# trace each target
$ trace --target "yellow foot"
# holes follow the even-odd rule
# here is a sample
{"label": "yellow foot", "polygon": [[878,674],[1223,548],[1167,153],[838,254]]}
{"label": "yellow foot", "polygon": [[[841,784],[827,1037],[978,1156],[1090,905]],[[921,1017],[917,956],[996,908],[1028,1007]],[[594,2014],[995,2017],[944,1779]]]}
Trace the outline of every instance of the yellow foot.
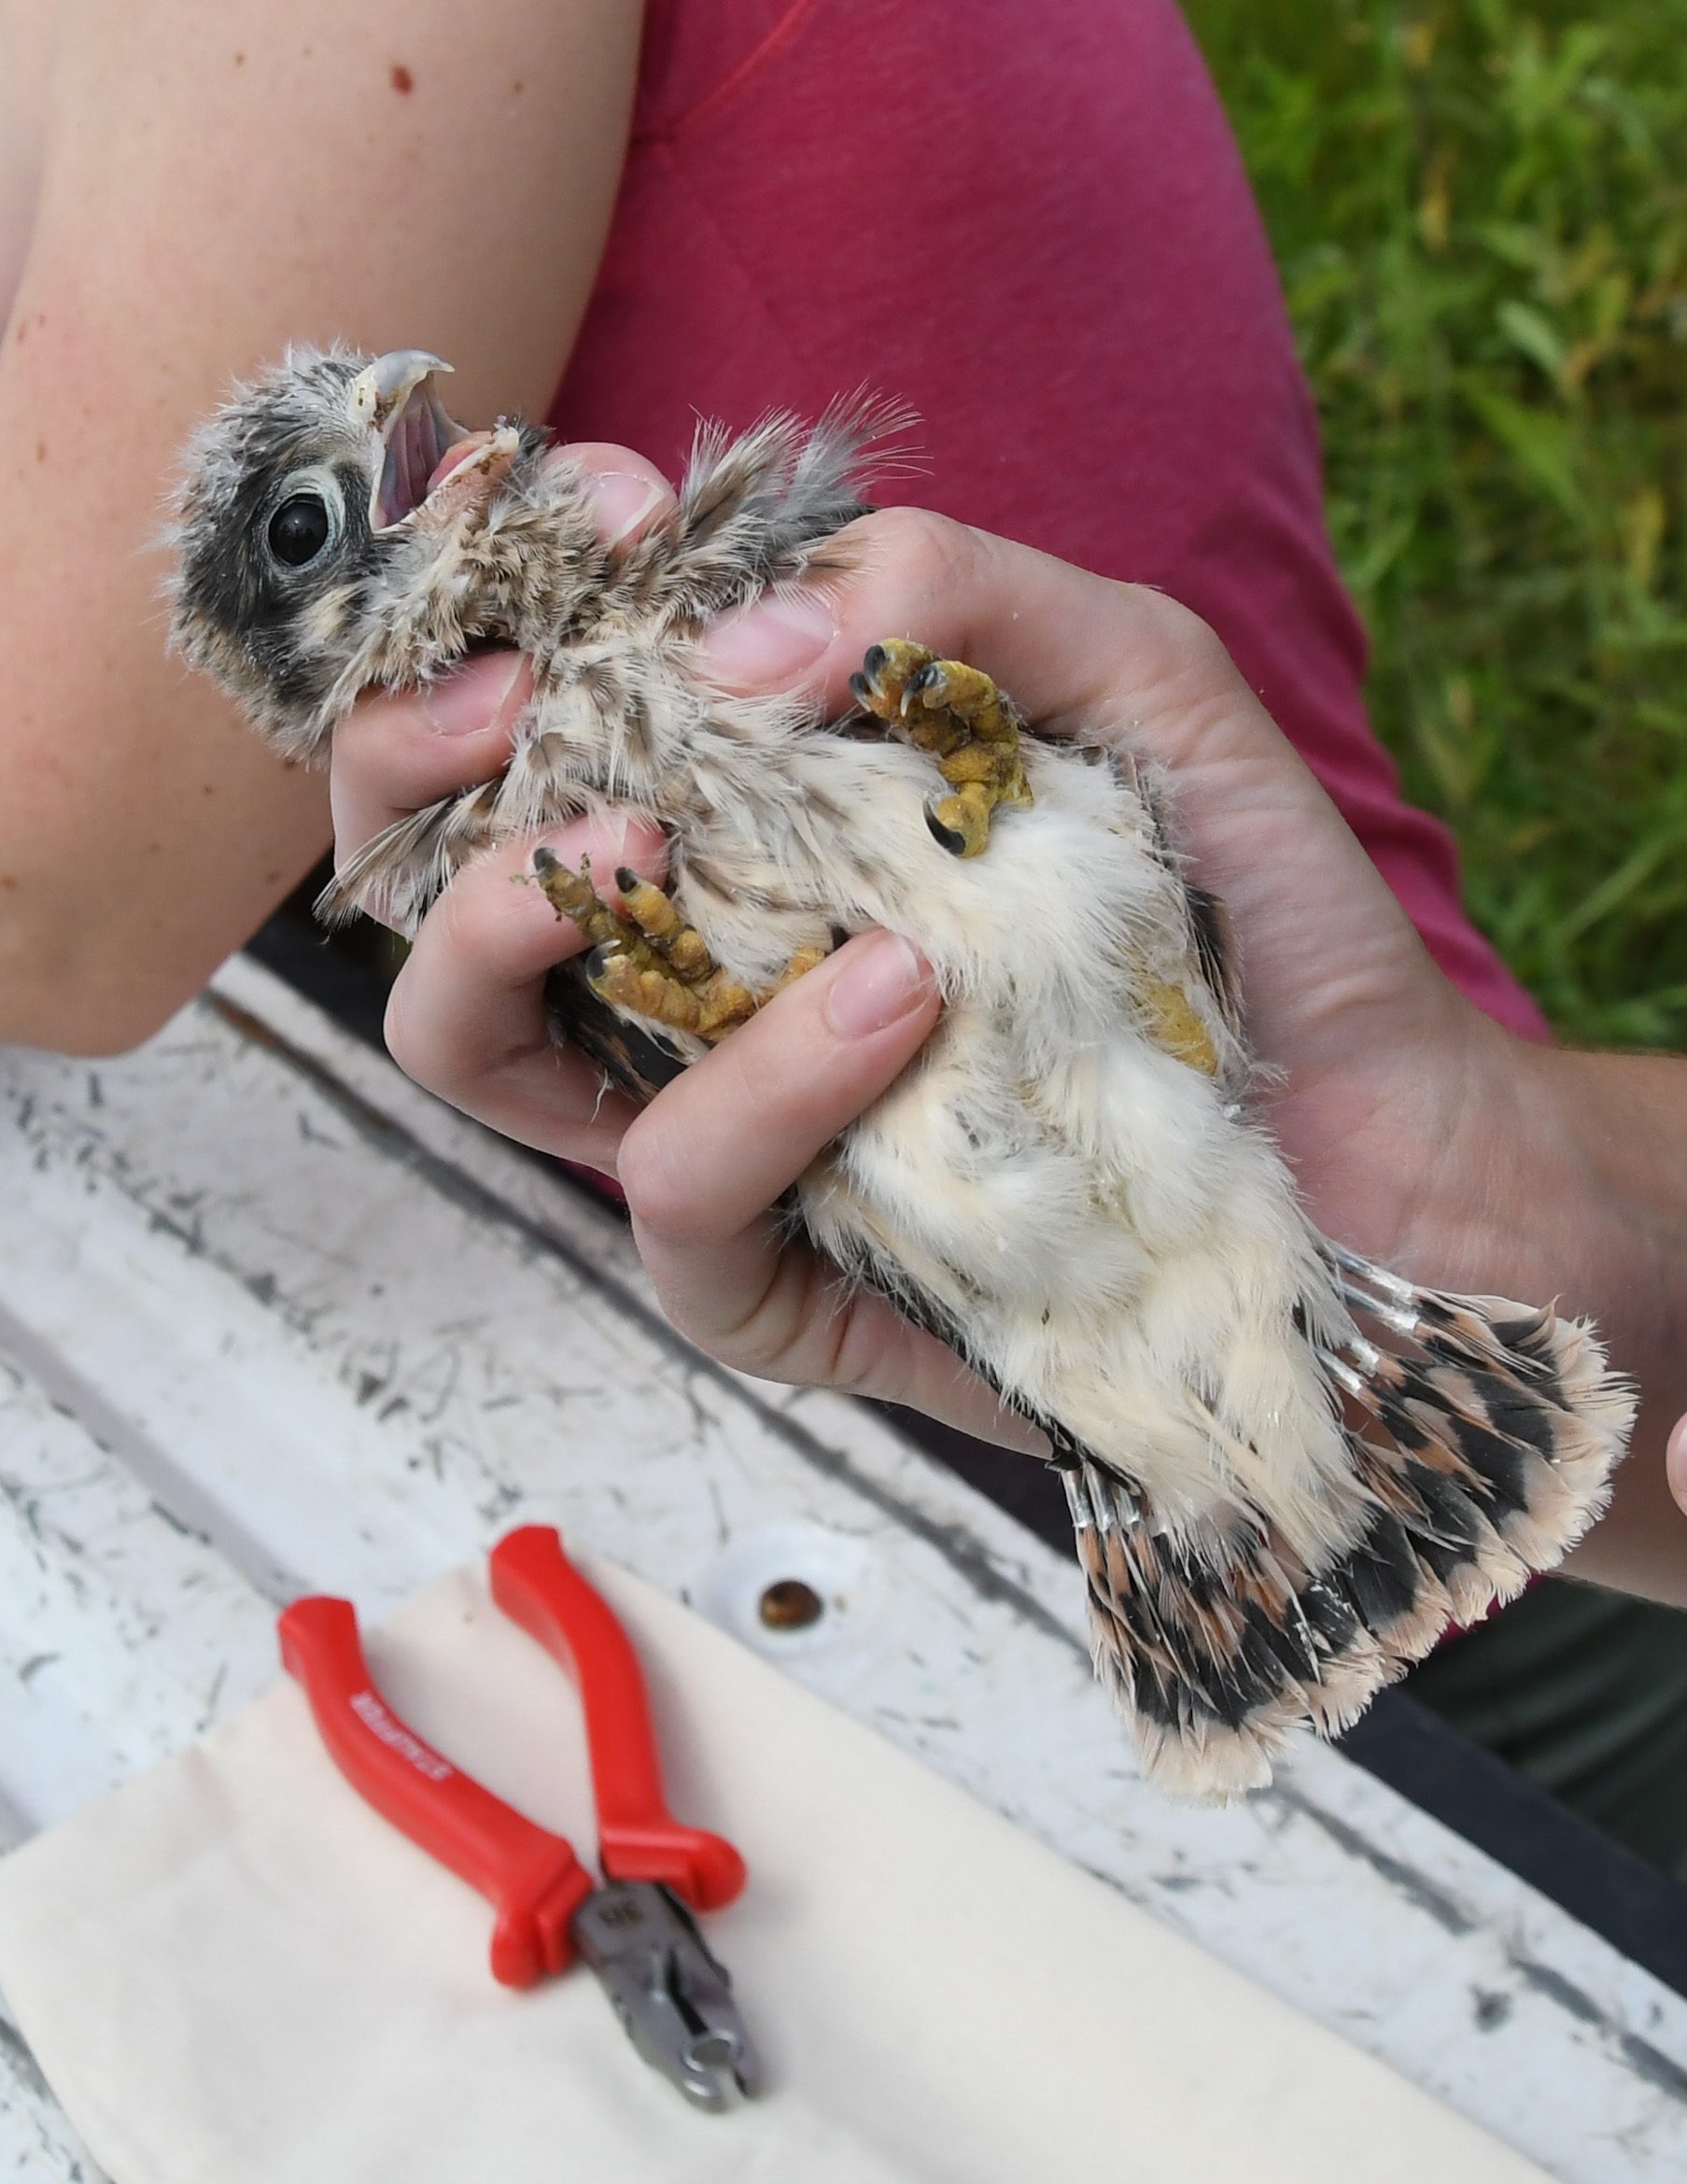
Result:
{"label": "yellow foot", "polygon": [[1145,977],[1138,991],[1149,1035],[1167,1053],[1204,1075],[1216,1077],[1220,1060],[1211,1036],[1184,992],[1173,984]]}
{"label": "yellow foot", "polygon": [[553,909],[573,922],[592,948],[585,976],[596,993],[628,1012],[715,1044],[750,1017],[769,994],[822,960],[826,951],[817,947],[799,950],[768,994],[755,995],[717,966],[701,937],[682,921],[668,895],[625,867],[615,875],[625,911],[615,911],[596,893],[587,859],[575,873],[542,847],[534,852],[533,870]]}
{"label": "yellow foot", "polygon": [[961,662],[937,658],[929,649],[904,640],[888,640],[870,648],[850,688],[864,711],[888,724],[916,747],[936,756],[939,771],[953,793],[928,805],[925,818],[934,837],[953,854],[971,857],[987,845],[992,814],[999,805],[1028,807],[1033,799],[1024,773],[1020,747],[1021,715],[987,675]]}
{"label": "yellow foot", "polygon": [[696,932],[683,923],[669,897],[654,884],[626,867],[618,868],[614,879],[628,920],[682,979],[706,977],[714,967],[707,945]]}

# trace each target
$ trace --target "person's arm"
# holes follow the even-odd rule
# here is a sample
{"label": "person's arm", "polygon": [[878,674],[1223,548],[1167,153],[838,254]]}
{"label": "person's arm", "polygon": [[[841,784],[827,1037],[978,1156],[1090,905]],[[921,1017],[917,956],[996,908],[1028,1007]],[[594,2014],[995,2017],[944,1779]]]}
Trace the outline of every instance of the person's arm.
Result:
{"label": "person's arm", "polygon": [[20,5],[20,0],[0,0],[0,326],[4,323],[19,283],[33,225],[40,164],[40,140],[52,23],[50,0],[40,0],[37,6]]}
{"label": "person's arm", "polygon": [[1537,1278],[1531,1301],[1545,1301],[1556,1291],[1599,1319],[1616,1360],[1636,1376],[1644,1398],[1631,1458],[1620,1471],[1613,1509],[1566,1562],[1572,1574],[1687,1606],[1687,1436],[1680,1437],[1667,1473],[1663,1455],[1673,1423],[1687,1416],[1687,1060],[1538,1049],[1520,1056],[1525,1135],[1497,1175],[1493,1204],[1484,1214],[1498,1265],[1507,1247]]}
{"label": "person's arm", "polygon": [[92,1053],[118,1050],[149,1033],[242,941],[327,844],[326,784],[281,766],[208,686],[165,657],[158,534],[180,444],[230,382],[299,339],[431,348],[457,365],[463,415],[547,404],[589,291],[616,189],[636,65],[640,10],[628,0],[496,0],[469,16],[441,0],[368,0],[361,7],[232,0],[212,10],[184,1],[63,0],[49,40],[34,223],[0,352],[0,1039]]}
{"label": "person's arm", "polygon": [[[1224,897],[1236,925],[1251,1039],[1274,1079],[1270,1115],[1320,1228],[1419,1282],[1509,1297],[1597,1319],[1646,1402],[1612,1509],[1574,1559],[1579,1572],[1687,1605],[1687,1525],[1669,1499],[1664,1443],[1687,1402],[1687,1061],[1568,1054],[1530,1045],[1486,1020],[1437,969],[1363,851],[1204,626],[1162,596],[1111,583],[935,517],[896,510],[860,523],[839,544],[854,573],[718,623],[704,642],[724,687],[808,692],[835,715],[848,708],[848,677],[878,637],[900,631],[987,669],[1041,726],[1108,728],[1167,768],[1194,878]],[[936,1021],[937,1002],[914,951],[882,935],[860,937],[784,992],[635,1118],[623,1105],[597,1106],[592,1070],[550,1047],[541,988],[545,968],[581,945],[536,889],[511,887],[533,845],[512,840],[464,870],[427,919],[392,995],[387,1039],[401,1066],[443,1097],[523,1141],[617,1172],[663,1307],[685,1333],[736,1368],[769,1378],[836,1384],[992,1432],[994,1402],[941,1345],[911,1329],[881,1297],[839,1287],[769,1210],[819,1151],[893,1079]],[[496,769],[505,731],[495,722],[443,750],[407,702],[365,705],[336,735],[333,787],[343,856],[392,816]],[[578,821],[556,847],[620,861],[621,845],[587,840]],[[634,458],[596,449],[589,458],[626,474]],[[626,852],[642,869],[660,844],[640,838]],[[490,662],[467,672],[500,683]]]}

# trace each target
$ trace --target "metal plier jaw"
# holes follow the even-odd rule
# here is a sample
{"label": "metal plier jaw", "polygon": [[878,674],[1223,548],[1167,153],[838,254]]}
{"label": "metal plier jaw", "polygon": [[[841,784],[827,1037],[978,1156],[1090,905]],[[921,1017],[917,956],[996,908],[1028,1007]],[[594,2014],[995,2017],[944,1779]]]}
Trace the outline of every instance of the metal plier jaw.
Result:
{"label": "metal plier jaw", "polygon": [[488,1558],[493,1599],[575,1678],[583,1699],[604,1881],[597,1885],[568,1842],[511,1808],[414,1734],[372,1683],[351,1603],[324,1596],[294,1601],[279,1622],[284,1664],[304,1688],[319,1732],[338,1768],[362,1797],[417,1845],[481,1892],[495,1908],[490,1969],[500,1983],[522,1988],[563,1970],[577,1953],[590,1962],[640,2054],[701,2109],[719,2112],[757,2088],[758,2065],[731,1998],[728,1975],[705,1945],[690,1913],[729,1904],[745,1884],[744,1860],[725,1839],[675,1820],[665,1800],[643,1677],[630,1641],[610,1606],[569,1559],[555,1529],[529,1525],[505,1536]]}
{"label": "metal plier jaw", "polygon": [[730,1976],[705,1944],[696,1923],[676,1895],[654,1882],[609,1882],[596,1891],[575,1915],[571,1930],[576,1949],[599,1980],[636,2050],[647,2064],[670,2079],[695,2107],[722,2113],[759,2090],[760,2065],[731,1994]]}

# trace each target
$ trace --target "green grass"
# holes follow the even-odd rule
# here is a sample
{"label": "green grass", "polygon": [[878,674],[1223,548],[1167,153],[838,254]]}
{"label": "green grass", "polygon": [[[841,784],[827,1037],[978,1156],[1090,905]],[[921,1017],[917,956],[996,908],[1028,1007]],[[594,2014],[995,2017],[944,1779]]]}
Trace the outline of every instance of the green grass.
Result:
{"label": "green grass", "polygon": [[1687,1048],[1687,0],[1610,0],[1605,7],[1503,0],[1187,0],[1261,199],[1326,435],[1329,516],[1338,553],[1374,640],[1371,704],[1415,798],[1444,813],[1461,838],[1470,908],[1568,1038],[1593,1043]]}

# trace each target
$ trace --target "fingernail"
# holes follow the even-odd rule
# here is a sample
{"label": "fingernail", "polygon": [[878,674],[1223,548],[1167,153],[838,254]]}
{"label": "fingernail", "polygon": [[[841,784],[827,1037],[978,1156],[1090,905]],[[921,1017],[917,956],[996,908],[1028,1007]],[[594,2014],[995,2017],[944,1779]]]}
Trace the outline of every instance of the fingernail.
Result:
{"label": "fingernail", "polygon": [[825,1016],[833,1030],[844,1036],[859,1037],[882,1030],[913,1011],[927,999],[934,986],[930,965],[909,941],[892,933],[879,933],[853,947],[831,981],[824,998]]}
{"label": "fingernail", "polygon": [[795,680],[822,655],[837,635],[837,623],[828,601],[817,591],[800,590],[768,597],[719,616],[704,633],[701,649],[708,670],[729,686],[784,685]]}
{"label": "fingernail", "polygon": [[441,735],[460,735],[480,732],[498,723],[526,663],[521,654],[497,653],[469,661],[443,681],[426,687],[422,694],[422,711],[430,726]]}
{"label": "fingernail", "polygon": [[632,472],[586,472],[582,479],[583,490],[594,508],[599,536],[606,546],[614,546],[632,532],[666,497],[666,486]]}

